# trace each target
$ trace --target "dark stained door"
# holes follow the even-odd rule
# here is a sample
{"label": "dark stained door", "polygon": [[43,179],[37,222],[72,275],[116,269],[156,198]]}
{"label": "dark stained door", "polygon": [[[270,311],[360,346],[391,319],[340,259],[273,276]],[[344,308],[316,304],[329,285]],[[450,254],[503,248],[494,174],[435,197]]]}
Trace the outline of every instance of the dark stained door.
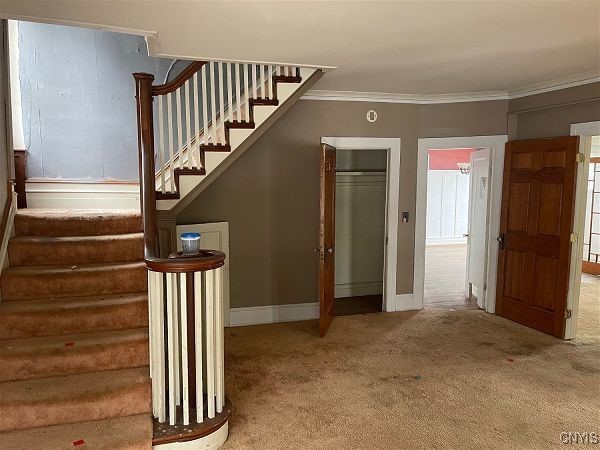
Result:
{"label": "dark stained door", "polygon": [[334,317],[334,307],[335,233],[335,206],[336,148],[322,143],[320,167],[320,241],[319,254],[320,260],[319,279],[320,301],[319,332],[321,336],[325,335]]}
{"label": "dark stained door", "polygon": [[558,337],[564,336],[569,270],[577,165],[578,137],[560,137],[554,138],[507,142],[506,146],[499,245],[500,245],[497,289],[496,314]]}

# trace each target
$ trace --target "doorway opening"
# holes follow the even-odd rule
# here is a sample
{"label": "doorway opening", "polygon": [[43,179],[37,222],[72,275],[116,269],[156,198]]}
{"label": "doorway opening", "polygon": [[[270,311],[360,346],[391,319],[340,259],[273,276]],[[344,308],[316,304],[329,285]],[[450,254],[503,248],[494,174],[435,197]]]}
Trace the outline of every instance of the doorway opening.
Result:
{"label": "doorway opening", "polygon": [[382,311],[383,299],[386,213],[388,151],[384,149],[380,150],[350,149],[336,149],[335,221],[335,315],[363,314]]}
{"label": "doorway opening", "polygon": [[[423,307],[430,309],[477,309],[477,297],[484,286],[474,279],[482,279],[484,275],[485,255],[481,250],[485,250],[489,172],[489,153],[487,149],[465,148],[428,150],[425,272],[424,295]],[[485,153],[482,166],[480,162],[480,153]],[[473,236],[468,232],[473,228]],[[473,186],[475,180],[478,186]]]}
{"label": "doorway opening", "polygon": [[576,237],[571,253],[571,257],[564,338],[573,339],[579,336],[589,336],[597,333],[598,317],[597,311],[600,305],[600,231],[600,122],[583,123],[571,124],[571,135],[579,135],[579,152],[580,162],[577,173],[577,186],[575,198],[573,232]]}

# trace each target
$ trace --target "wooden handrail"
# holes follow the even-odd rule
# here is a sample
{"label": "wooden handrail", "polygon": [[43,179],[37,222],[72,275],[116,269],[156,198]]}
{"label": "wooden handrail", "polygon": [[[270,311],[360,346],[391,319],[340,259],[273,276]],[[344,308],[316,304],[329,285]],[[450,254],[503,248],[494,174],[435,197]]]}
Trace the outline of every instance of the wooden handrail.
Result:
{"label": "wooden handrail", "polygon": [[174,91],[180,87],[188,80],[199,70],[200,70],[205,63],[204,61],[196,61],[187,66],[179,75],[169,82],[161,85],[152,86],[152,95],[164,95],[170,93]]}
{"label": "wooden handrail", "polygon": [[147,266],[153,271],[167,273],[193,272],[210,270],[220,267],[224,264],[225,256],[222,252],[211,250],[202,250],[199,256],[190,257],[176,255],[170,258],[160,258],[158,251],[158,240],[156,202],[154,150],[153,111],[152,107],[154,75],[145,73],[133,73],[136,84],[136,101],[138,132],[140,195],[141,210],[144,233],[144,253]]}

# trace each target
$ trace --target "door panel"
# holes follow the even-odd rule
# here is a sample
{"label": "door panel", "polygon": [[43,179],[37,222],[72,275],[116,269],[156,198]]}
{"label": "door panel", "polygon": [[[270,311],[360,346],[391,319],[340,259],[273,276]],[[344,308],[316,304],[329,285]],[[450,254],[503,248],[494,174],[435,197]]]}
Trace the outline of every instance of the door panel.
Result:
{"label": "door panel", "polygon": [[488,237],[488,220],[489,186],[491,164],[490,149],[485,148],[470,153],[470,167],[469,224],[467,243],[467,287],[469,283],[477,289],[477,305],[483,309],[485,305],[487,269]]}
{"label": "door panel", "polygon": [[335,203],[336,169],[336,149],[326,144],[322,144],[320,168],[320,246],[319,250],[320,264],[319,281],[320,301],[319,332],[321,336],[325,335],[333,319],[334,315],[335,271]]}
{"label": "door panel", "polygon": [[571,244],[570,237],[573,221],[578,142],[578,137],[563,137],[558,138],[508,142],[506,146],[505,165],[500,232],[503,238],[499,254],[497,293],[497,313],[502,316],[553,335],[563,338],[564,330]]}

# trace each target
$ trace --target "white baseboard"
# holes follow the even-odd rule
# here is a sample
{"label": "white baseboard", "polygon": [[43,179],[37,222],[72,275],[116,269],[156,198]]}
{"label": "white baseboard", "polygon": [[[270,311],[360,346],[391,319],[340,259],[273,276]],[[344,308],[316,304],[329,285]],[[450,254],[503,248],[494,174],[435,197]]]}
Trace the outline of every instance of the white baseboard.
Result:
{"label": "white baseboard", "polygon": [[233,308],[230,309],[230,326],[238,326],[284,322],[307,320],[317,319],[319,316],[319,302],[314,303],[303,303],[284,305],[270,305],[253,307]]}
{"label": "white baseboard", "polygon": [[26,182],[26,191],[28,208],[103,209],[140,209],[140,197],[139,184],[127,183],[86,183],[45,180]]}
{"label": "white baseboard", "polygon": [[415,307],[414,294],[404,294],[396,295],[394,299],[395,307],[395,311],[407,311],[416,309]]}
{"label": "white baseboard", "polygon": [[383,280],[378,282],[351,283],[343,284],[335,284],[335,298],[340,298],[360,296],[374,295],[383,294]]}

